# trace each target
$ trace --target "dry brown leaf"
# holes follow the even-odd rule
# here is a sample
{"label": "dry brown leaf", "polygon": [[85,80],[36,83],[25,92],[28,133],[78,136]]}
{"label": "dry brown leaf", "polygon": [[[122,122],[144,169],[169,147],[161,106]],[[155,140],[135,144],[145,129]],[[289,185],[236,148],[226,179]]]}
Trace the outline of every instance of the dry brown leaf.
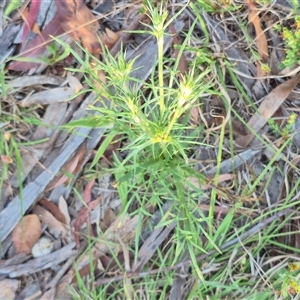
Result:
{"label": "dry brown leaf", "polygon": [[[199,183],[199,179],[195,177],[190,177],[186,179],[194,186],[197,188],[201,188],[202,190],[206,190],[213,187],[212,183],[214,179],[213,178],[208,178],[208,182],[205,184],[201,184]],[[236,176],[233,174],[222,174],[218,175],[218,183],[220,183],[226,181],[231,180]],[[184,188],[189,189],[189,186],[187,185],[184,186],[186,187]]]}
{"label": "dry brown leaf", "polygon": [[[86,150],[86,141],[79,149],[75,155],[66,165],[64,169],[67,172],[72,174],[76,174],[80,169],[83,161]],[[63,174],[63,175],[52,184],[51,185],[48,189],[49,190],[53,189],[65,183],[69,178],[69,177]]]}
{"label": "dry brown leaf", "polygon": [[74,235],[77,248],[81,247],[80,246],[80,243],[79,234],[81,226],[85,223],[89,223],[89,215],[90,211],[94,209],[102,200],[102,198],[101,196],[99,197],[93,201],[89,202],[87,206],[82,209],[81,210],[78,215],[74,222],[73,227],[74,225]]}
{"label": "dry brown leaf", "polygon": [[[262,128],[278,109],[282,104],[298,83],[300,79],[300,73],[294,77],[286,81],[278,86],[267,95],[264,100],[261,104],[258,110],[251,118],[248,123],[248,125],[254,132],[258,132]],[[251,133],[245,136],[240,136],[236,141],[237,145],[243,148],[247,147],[254,137],[254,134]]]}
{"label": "dry brown leaf", "polygon": [[60,210],[64,216],[65,220],[65,223],[67,227],[70,227],[71,220],[68,209],[68,206],[64,198],[62,197],[64,196],[60,196],[58,206]]}
{"label": "dry brown leaf", "polygon": [[101,32],[100,35],[101,40],[103,44],[107,46],[109,49],[114,46],[117,41],[119,40],[120,36],[116,33],[112,31],[108,28],[105,28],[105,32]]}
{"label": "dry brown leaf", "polygon": [[[77,152],[76,155],[77,158],[78,156],[78,164],[76,166],[74,172],[73,170],[73,174],[76,174],[81,171],[82,166],[85,156],[86,152],[87,142],[85,141],[80,147]],[[66,166],[65,170],[69,172]]]}
{"label": "dry brown leaf", "polygon": [[42,233],[41,224],[39,219],[37,215],[33,214],[29,215],[27,215],[23,217],[23,218],[18,224],[15,228],[12,233],[12,238],[15,249],[15,253],[18,254],[23,252],[27,254],[30,254],[31,250],[34,245],[38,240],[40,237]]}
{"label": "dry brown leaf", "polygon": [[91,201],[92,193],[92,187],[93,187],[95,183],[95,179],[92,179],[86,186],[84,191],[83,194],[83,199],[86,204],[87,204]]}
{"label": "dry brown leaf", "polygon": [[66,224],[66,221],[64,216],[58,207],[52,202],[48,200],[43,199],[39,201],[39,204],[46,209],[60,222],[64,224]]}
{"label": "dry brown leaf", "polygon": [[192,123],[196,125],[200,125],[200,116],[199,107],[192,107],[190,110],[191,119]]}
{"label": "dry brown leaf", "polygon": [[96,55],[101,52],[101,47],[98,38],[98,32],[100,28],[98,21],[82,0],[72,0],[68,1],[64,0],[56,0],[57,12],[57,16],[61,22],[61,26],[74,40],[82,43],[83,47],[87,49],[91,54]]}
{"label": "dry brown leaf", "polygon": [[248,21],[253,23],[256,33],[256,43],[258,48],[258,52],[263,62],[266,63],[268,59],[268,45],[266,36],[262,29],[260,25],[260,22],[259,13],[255,5],[252,0],[247,0],[247,4],[249,8],[249,10]]}
{"label": "dry brown leaf", "polygon": [[62,223],[57,220],[51,213],[41,206],[40,205],[36,205],[33,209],[33,211],[40,219],[43,223],[47,225],[49,232],[56,238],[58,238],[61,234],[63,238],[64,237],[66,236],[67,232],[66,228],[64,227]]}

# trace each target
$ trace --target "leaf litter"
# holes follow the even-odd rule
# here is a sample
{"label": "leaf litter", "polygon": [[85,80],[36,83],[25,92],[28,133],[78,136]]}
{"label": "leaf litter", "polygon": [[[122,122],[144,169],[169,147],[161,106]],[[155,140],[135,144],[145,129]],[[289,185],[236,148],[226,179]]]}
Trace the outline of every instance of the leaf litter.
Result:
{"label": "leaf litter", "polygon": [[[111,177],[103,174],[102,170],[113,166],[115,157],[121,155],[124,142],[121,135],[115,138],[101,156],[97,157],[97,150],[104,140],[104,133],[112,128],[78,128],[71,133],[57,128],[71,120],[75,121],[84,116],[96,97],[96,93],[87,91],[84,79],[69,71],[65,73],[64,67],[79,68],[71,54],[61,55],[60,47],[50,36],[61,38],[73,48],[78,41],[85,50],[99,58],[104,44],[111,50],[111,55],[118,57],[125,49],[128,57],[136,59],[132,76],[138,80],[139,87],[150,78],[156,63],[156,43],[141,33],[135,35],[123,29],[146,29],[141,22],[150,22],[133,3],[124,8],[122,3],[106,1],[97,5],[92,1],[52,1],[47,14],[42,15],[41,0],[25,1],[19,12],[22,25],[21,36],[16,36],[21,27],[10,18],[0,26],[0,61],[5,63],[8,77],[7,84],[9,96],[3,97],[3,103],[7,104],[6,112],[16,115],[16,107],[33,111],[38,124],[30,124],[22,132],[20,123],[9,120],[4,129],[16,134],[18,141],[30,144],[21,147],[20,156],[24,163],[20,172],[17,168],[16,159],[1,153],[2,164],[9,164],[9,170],[2,193],[3,208],[0,212],[0,237],[3,244],[0,272],[4,297],[27,296],[43,299],[67,299],[70,295],[67,288],[78,289],[79,283],[73,263],[77,265],[78,273],[88,282],[91,273],[95,278],[94,287],[121,280],[127,285],[127,297],[135,299],[135,283],[142,283],[143,277],[158,274],[163,277],[165,272],[182,268],[181,272],[174,275],[169,297],[185,299],[185,291],[194,289],[184,279],[195,280],[188,267],[195,263],[187,249],[170,264],[158,267],[155,262],[162,255],[168,257],[168,248],[174,238],[177,223],[167,218],[174,203],[164,198],[164,208],[149,206],[141,226],[139,217],[120,213],[124,209],[118,188]],[[233,12],[220,13],[219,18],[210,13],[193,11],[187,6],[179,15],[177,21],[168,25],[170,34],[165,37],[164,54],[178,60],[177,76],[179,83],[188,71],[194,45],[190,44],[188,50],[180,54],[179,49],[185,38],[182,32],[195,21],[191,43],[196,43],[196,36],[203,36],[199,20],[205,20],[211,42],[208,49],[223,68],[215,70],[215,78],[221,73],[226,73],[225,85],[218,84],[221,90],[218,100],[207,97],[205,109],[201,102],[190,110],[190,123],[194,126],[203,126],[206,136],[203,141],[208,147],[200,145],[189,158],[195,167],[193,176],[186,175],[186,190],[202,190],[198,205],[205,216],[209,215],[216,220],[216,235],[224,219],[235,218],[240,227],[263,213],[265,218],[256,219],[246,231],[220,245],[222,252],[233,245],[247,243],[248,238],[265,229],[271,223],[293,216],[297,207],[267,215],[268,209],[280,205],[297,185],[290,177],[297,176],[298,122],[294,126],[293,143],[286,149],[277,149],[286,142],[287,135],[270,131],[269,120],[274,117],[282,130],[288,119],[286,112],[293,111],[295,105],[288,96],[297,94],[300,77],[295,68],[291,78],[278,72],[280,61],[275,60],[268,34],[278,46],[279,33],[270,30],[277,17],[273,12],[277,9],[285,18],[292,9],[276,0],[272,6],[261,6],[249,0],[239,10],[248,21],[246,25],[254,41],[248,44]],[[212,250],[195,258],[207,262],[200,265],[203,275],[216,273],[225,262],[209,265],[210,256],[217,255],[217,250]],[[93,157],[99,158],[94,170],[99,176],[91,176],[87,171]],[[31,289],[29,281],[36,277],[38,271],[44,277]],[[228,74],[220,55],[226,56],[233,71]],[[45,138],[49,140],[43,145],[31,143]],[[210,242],[203,233],[198,233],[205,244]],[[241,100],[250,97],[256,107]],[[216,192],[215,205],[211,206],[211,195]],[[281,231],[288,235],[290,231],[285,224]],[[223,128],[225,143],[219,146]],[[49,248],[44,252],[36,253],[36,248]],[[103,77],[103,71],[95,69],[97,75]],[[252,49],[257,50],[258,55],[252,58]],[[270,70],[265,70],[263,64],[271,64]],[[109,84],[106,77],[99,86]],[[203,173],[206,180],[200,183],[199,178]],[[291,223],[298,227],[297,221],[291,217]],[[259,143],[252,142],[257,136],[261,137]],[[244,297],[243,293],[236,292],[235,297]],[[25,187],[19,195],[20,182]],[[272,148],[265,147],[265,143],[272,143]],[[87,245],[88,239],[94,242],[92,246]],[[135,248],[136,257],[129,251]],[[14,54],[14,61],[6,61]],[[4,6],[0,6],[0,13],[4,12]],[[268,258],[276,257],[273,252]],[[274,147],[281,153],[274,153]],[[288,245],[294,247],[291,239]],[[83,51],[77,53],[83,57]]]}

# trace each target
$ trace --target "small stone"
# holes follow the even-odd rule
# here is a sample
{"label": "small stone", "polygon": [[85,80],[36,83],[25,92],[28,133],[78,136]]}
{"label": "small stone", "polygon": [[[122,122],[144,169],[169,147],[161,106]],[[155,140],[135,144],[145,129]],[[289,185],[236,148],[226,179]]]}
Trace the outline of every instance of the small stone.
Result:
{"label": "small stone", "polygon": [[40,257],[44,255],[46,255],[52,252],[54,247],[53,241],[50,238],[46,237],[41,237],[37,243],[33,246],[31,253],[35,258]]}

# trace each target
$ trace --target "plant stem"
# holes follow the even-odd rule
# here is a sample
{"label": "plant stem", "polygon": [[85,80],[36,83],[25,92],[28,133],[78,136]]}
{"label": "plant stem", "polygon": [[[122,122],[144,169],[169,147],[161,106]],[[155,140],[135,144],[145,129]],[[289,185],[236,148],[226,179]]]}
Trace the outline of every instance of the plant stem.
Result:
{"label": "plant stem", "polygon": [[165,112],[164,93],[164,85],[163,66],[163,51],[164,39],[163,35],[160,35],[157,40],[158,42],[158,69],[159,87],[159,100],[160,112],[162,118]]}

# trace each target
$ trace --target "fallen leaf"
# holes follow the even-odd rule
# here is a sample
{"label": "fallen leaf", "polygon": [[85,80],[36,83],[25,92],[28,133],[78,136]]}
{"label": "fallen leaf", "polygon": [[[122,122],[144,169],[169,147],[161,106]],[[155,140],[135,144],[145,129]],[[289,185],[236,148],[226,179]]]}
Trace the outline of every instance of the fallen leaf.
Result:
{"label": "fallen leaf", "polygon": [[73,89],[74,93],[75,94],[79,93],[80,89],[81,91],[83,87],[80,81],[77,77],[73,76],[72,76],[70,72],[67,73],[67,78],[69,86]]}
{"label": "fallen leaf", "polygon": [[18,103],[23,107],[28,107],[34,105],[48,105],[61,102],[68,102],[66,101],[75,95],[73,88],[69,87],[61,87],[59,88],[53,88],[48,90],[40,91],[31,95],[27,97]]}
{"label": "fallen leaf", "polygon": [[[190,177],[186,179],[191,185],[197,188],[201,188],[202,190],[206,190],[213,187],[212,183],[214,179],[212,178],[214,177],[209,176],[208,181],[206,184],[201,184],[199,183],[199,179],[195,177]],[[231,180],[236,176],[233,174],[222,174],[218,175],[218,183],[219,183],[226,181]],[[189,189],[189,185],[186,184],[184,188]]]}
{"label": "fallen leaf", "polygon": [[71,87],[59,87],[41,91],[35,93],[27,97],[18,103],[24,107],[38,104],[45,105],[53,104],[59,102],[66,102],[76,94],[82,89],[82,85],[78,79],[76,77],[72,76],[68,73],[67,79],[70,86]]}
{"label": "fallen leaf", "polygon": [[[257,133],[267,122],[282,104],[288,96],[298,83],[300,79],[300,73],[294,77],[286,81],[278,86],[269,93],[261,104],[258,110],[251,118],[248,123],[248,127],[250,127],[253,132]],[[255,135],[251,133],[245,136],[241,136],[237,138],[236,143],[239,147],[246,148],[253,139]]]}
{"label": "fallen leaf", "polygon": [[88,204],[91,200],[91,190],[95,183],[95,179],[94,179],[90,181],[85,188],[84,192],[83,193],[83,199],[86,204]]}
{"label": "fallen leaf", "polygon": [[65,223],[67,227],[70,227],[71,220],[68,209],[68,206],[63,196],[60,196],[58,206],[60,210],[64,216],[65,220]]}
{"label": "fallen leaf", "polygon": [[256,7],[252,0],[247,0],[247,4],[249,8],[249,12],[248,19],[249,23],[253,23],[256,33],[256,38],[255,40],[258,48],[258,52],[263,62],[266,63],[268,59],[268,45],[266,36],[261,27],[260,24],[259,12]]}
{"label": "fallen leaf", "polygon": [[100,38],[103,44],[109,49],[113,47],[119,39],[120,38],[119,34],[116,33],[112,31],[108,28],[107,29],[106,27],[104,32],[101,31],[99,35]]}
{"label": "fallen leaf", "polygon": [[80,241],[79,237],[80,229],[84,223],[89,223],[89,215],[90,211],[94,209],[102,200],[102,197],[99,197],[93,201],[89,202],[87,207],[84,207],[79,213],[73,224],[74,228],[74,235],[77,248],[81,247],[80,246]]}
{"label": "fallen leaf", "polygon": [[101,46],[98,39],[98,32],[100,28],[98,21],[82,0],[74,0],[70,1],[64,0],[56,0],[55,3],[57,7],[57,16],[64,31],[68,33],[75,41],[82,43],[83,47],[87,49],[90,53],[94,55],[99,54],[101,50]]}
{"label": "fallen leaf", "polygon": [[[87,145],[87,142],[84,142],[79,148],[76,154],[77,157],[78,155],[78,164],[77,164],[73,173],[71,172],[69,173],[76,174],[81,171],[82,165],[85,157]],[[65,169],[68,172],[67,166]]]}
{"label": "fallen leaf", "polygon": [[33,209],[33,213],[35,213],[39,218],[42,222],[42,223],[47,225],[49,232],[56,238],[58,238],[61,234],[63,238],[66,236],[67,232],[66,228],[64,227],[62,223],[57,220],[51,213],[41,206],[39,205],[35,205]]}
{"label": "fallen leaf", "polygon": [[[123,264],[124,260],[124,255],[123,257],[122,253],[118,253],[118,255],[117,256],[111,255],[105,255],[103,254],[99,259],[100,262],[104,270],[108,270],[117,266],[121,264]],[[132,257],[132,260],[134,260],[134,257]],[[132,256],[132,253],[131,254]]]}
{"label": "fallen leaf", "polygon": [[[76,174],[80,169],[83,161],[86,150],[86,142],[82,144],[82,145],[78,150],[74,157],[67,163],[64,169],[64,171],[72,174]],[[63,175],[58,178],[59,179],[54,180],[54,183],[47,189],[49,190],[53,189],[65,183],[69,178],[67,175],[63,174]]]}
{"label": "fallen leaf", "polygon": [[41,225],[40,221],[37,215],[33,214],[29,215],[27,215],[23,217],[23,218],[18,224],[15,228],[12,233],[12,239],[15,249],[15,253],[18,254],[23,252],[27,254],[30,254],[31,250],[34,245],[38,240],[40,237],[42,232]]}
{"label": "fallen leaf", "polygon": [[32,76],[28,76],[22,75],[24,76],[19,76],[8,82],[7,83],[9,88],[23,88],[36,85],[43,85],[43,84],[47,85],[60,86],[65,80],[66,79],[59,76],[39,75]]}
{"label": "fallen leaf", "polygon": [[24,24],[22,36],[22,44],[26,43],[25,42],[25,40],[29,33],[35,23],[40,8],[41,0],[31,0],[30,9],[25,19],[24,17]]}
{"label": "fallen leaf", "polygon": [[[219,174],[217,178],[218,178],[218,183],[220,183],[226,181],[233,180],[231,179],[235,178],[235,176],[234,174]],[[203,190],[208,190],[206,189],[211,188],[213,187],[212,182],[214,181],[214,177],[210,177],[212,178],[207,178],[209,179],[207,183],[202,185],[203,186],[201,186]]]}
{"label": "fallen leaf", "polygon": [[66,224],[66,221],[64,216],[57,206],[52,202],[48,200],[43,199],[38,202],[42,207],[43,207],[49,211],[58,221],[64,224]]}
{"label": "fallen leaf", "polygon": [[30,62],[30,57],[31,58],[38,58],[42,56],[47,56],[47,52],[46,47],[49,43],[54,42],[50,36],[57,36],[63,33],[64,31],[61,26],[60,20],[55,16],[46,26],[40,35],[38,35],[27,43],[23,45],[20,51],[20,55],[17,57],[29,59],[29,61],[16,61],[9,65],[8,69],[16,71],[26,71],[31,69],[36,68],[41,64],[37,62]]}
{"label": "fallen leaf", "polygon": [[192,123],[196,125],[200,125],[199,116],[200,118],[199,108],[197,107],[192,107],[190,110],[191,119]]}

